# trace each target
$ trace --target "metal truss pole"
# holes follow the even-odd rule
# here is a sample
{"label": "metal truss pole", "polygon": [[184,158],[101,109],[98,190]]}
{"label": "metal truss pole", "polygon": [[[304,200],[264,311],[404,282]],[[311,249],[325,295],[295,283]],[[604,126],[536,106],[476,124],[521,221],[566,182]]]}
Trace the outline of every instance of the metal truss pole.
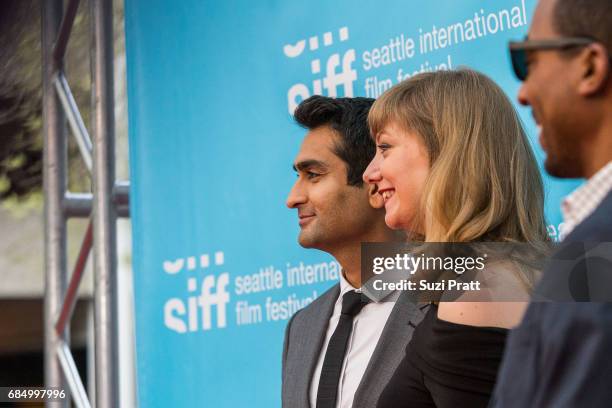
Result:
{"label": "metal truss pole", "polygon": [[[58,34],[63,15],[62,0],[45,0],[42,8],[43,110],[44,164],[43,188],[45,197],[44,219],[45,227],[45,263],[46,267],[45,284],[44,324],[45,340],[44,348],[45,386],[66,389],[66,383],[62,374],[62,368],[56,354],[57,348],[63,343],[68,344],[68,325],[59,334],[55,329],[55,319],[61,308],[63,298],[67,285],[66,266],[67,262],[66,247],[67,240],[66,221],[62,207],[62,203],[67,186],[67,154],[65,117],[53,86],[54,75],[60,69],[59,64],[53,57],[53,45]],[[68,407],[70,403],[67,398],[64,402],[54,403],[53,407]]]}
{"label": "metal truss pole", "polygon": [[[92,62],[92,110],[94,138],[92,143],[63,71],[63,61],[80,0],[67,0],[65,14],[62,9],[63,0],[44,0],[43,5],[43,97],[44,153],[45,235],[45,383],[47,387],[68,388],[77,408],[91,408],[91,404],[70,350],[68,328],[78,296],[78,290],[90,250],[94,249],[94,304],[95,372],[95,398],[97,408],[117,408],[119,403],[118,321],[117,316],[118,294],[117,285],[116,224],[117,216],[129,217],[129,182],[115,182],[113,62],[113,17],[111,0],[91,0],[91,17],[93,29]],[[72,193],[67,190],[67,156],[66,119],[78,144],[83,161],[93,177],[93,193]],[[66,243],[67,239],[66,222],[69,217],[89,217],[90,221],[68,286]],[[53,406],[69,407],[70,399],[60,403],[48,403]]]}
{"label": "metal truss pole", "polygon": [[112,198],[115,184],[114,98],[113,59],[113,19],[112,0],[91,0],[93,32],[93,114],[93,214],[94,246],[94,279],[95,289],[94,318],[95,330],[96,408],[114,408],[119,406],[119,380],[117,299],[118,295],[117,280],[117,271],[116,226],[117,212]]}

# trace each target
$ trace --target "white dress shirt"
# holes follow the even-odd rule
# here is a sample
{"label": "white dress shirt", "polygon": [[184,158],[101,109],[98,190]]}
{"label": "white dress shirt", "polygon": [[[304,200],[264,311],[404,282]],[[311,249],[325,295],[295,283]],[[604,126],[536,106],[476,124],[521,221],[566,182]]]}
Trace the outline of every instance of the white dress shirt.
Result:
{"label": "white dress shirt", "polygon": [[[389,316],[395,304],[394,302],[387,302],[375,303],[368,303],[354,318],[352,331],[348,343],[342,370],[339,381],[338,395],[336,408],[351,408],[355,394]],[[330,318],[326,335],[310,386],[310,407],[315,408],[319,382],[325,354],[331,337],[338,324],[342,307],[342,296],[349,291],[354,289],[341,273],[340,282],[340,294],[335,304],[333,312]]]}
{"label": "white dress shirt", "polygon": [[564,221],[561,233],[561,239],[563,239],[578,225],[594,212],[594,211],[612,189],[612,160],[601,169],[584,184],[569,195],[563,200],[562,207],[562,213]]}

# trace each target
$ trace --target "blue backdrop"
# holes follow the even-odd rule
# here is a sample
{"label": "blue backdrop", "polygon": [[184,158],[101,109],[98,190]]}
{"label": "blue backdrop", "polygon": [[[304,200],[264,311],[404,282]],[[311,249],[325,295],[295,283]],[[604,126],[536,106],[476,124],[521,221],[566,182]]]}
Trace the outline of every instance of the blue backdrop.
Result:
{"label": "blue backdrop", "polygon": [[[284,327],[291,314],[314,299],[337,280],[339,266],[326,254],[301,249],[296,242],[298,227],[296,213],[283,205],[295,177],[290,166],[305,132],[293,123],[290,113],[300,100],[314,93],[335,96],[377,96],[399,80],[420,71],[470,66],[491,75],[514,101],[519,85],[511,74],[506,42],[526,35],[535,0],[463,1],[448,0],[424,1],[293,1],[125,0],[125,15],[127,43],[133,258],[135,288],[138,394],[141,407],[197,406],[218,407],[280,407],[281,350]],[[547,212],[551,235],[558,233],[560,198],[576,185],[546,178]],[[535,127],[528,108],[519,108],[541,162],[543,155],[535,139]]]}

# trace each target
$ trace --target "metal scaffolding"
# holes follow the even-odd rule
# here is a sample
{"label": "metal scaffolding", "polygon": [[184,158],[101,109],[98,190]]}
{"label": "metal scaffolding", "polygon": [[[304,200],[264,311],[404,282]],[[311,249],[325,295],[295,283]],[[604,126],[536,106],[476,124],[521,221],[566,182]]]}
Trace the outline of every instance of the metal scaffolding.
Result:
{"label": "metal scaffolding", "polygon": [[[113,23],[112,0],[90,0],[93,41],[92,60],[93,144],[64,74],[63,61],[80,0],[69,0],[64,13],[62,0],[44,0],[43,5],[42,28],[43,84],[43,107],[45,227],[45,303],[44,310],[45,332],[45,387],[68,388],[77,407],[115,408],[119,406],[119,369],[118,356],[116,222],[118,216],[129,217],[129,182],[115,182],[115,165],[113,63]],[[93,247],[94,257],[94,315],[95,373],[95,401],[88,396],[75,364],[69,345],[69,323],[77,298],[78,289],[89,253]],[[67,186],[67,135],[66,120],[77,142],[83,160],[92,177],[93,194],[69,192]],[[68,280],[67,265],[67,220],[72,217],[88,217],[90,221],[72,274]],[[68,399],[52,406],[71,406]]]}

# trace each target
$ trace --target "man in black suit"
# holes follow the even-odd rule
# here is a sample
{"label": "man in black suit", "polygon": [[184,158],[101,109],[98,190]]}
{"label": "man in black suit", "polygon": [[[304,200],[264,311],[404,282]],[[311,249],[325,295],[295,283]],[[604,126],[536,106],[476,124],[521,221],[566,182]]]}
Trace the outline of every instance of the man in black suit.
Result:
{"label": "man in black suit", "polygon": [[539,0],[527,40],[509,45],[516,75],[523,81],[518,98],[522,104],[531,106],[534,117],[540,128],[540,142],[546,153],[545,169],[549,174],[562,178],[587,178],[586,183],[567,197],[562,204],[564,223],[562,244],[550,261],[522,322],[509,336],[492,404],[496,407],[601,407],[612,404],[612,231],[612,2],[608,0]]}

